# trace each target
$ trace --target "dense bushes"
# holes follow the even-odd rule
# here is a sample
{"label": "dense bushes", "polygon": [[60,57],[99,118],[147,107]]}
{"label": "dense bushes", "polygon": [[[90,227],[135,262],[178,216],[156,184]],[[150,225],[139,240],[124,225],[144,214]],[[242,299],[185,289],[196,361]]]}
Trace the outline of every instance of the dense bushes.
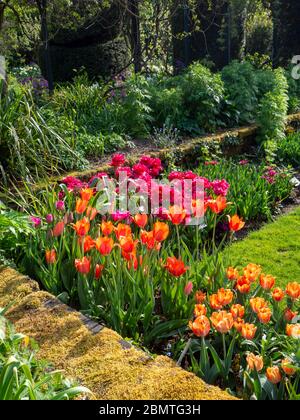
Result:
{"label": "dense bushes", "polygon": [[277,154],[277,159],[286,165],[291,165],[296,168],[300,167],[300,132],[291,134],[281,140],[278,145]]}
{"label": "dense bushes", "polygon": [[288,84],[283,72],[280,68],[274,71],[274,74],[275,85],[273,89],[265,94],[260,104],[257,121],[260,127],[260,132],[259,139],[262,144],[263,142],[268,157],[272,157],[272,155],[276,150],[279,141],[285,137],[285,127],[288,108]]}
{"label": "dense bushes", "polygon": [[28,180],[34,177],[42,176],[50,172],[58,172],[65,169],[71,169],[79,165],[81,161],[80,155],[76,153],[64,138],[62,138],[59,132],[55,131],[44,117],[42,109],[37,106],[33,98],[31,90],[24,86],[12,82],[9,86],[7,94],[1,96],[1,85],[0,88],[0,133],[1,177],[5,182],[10,173],[17,178],[22,177]]}
{"label": "dense bushes", "polygon": [[140,138],[150,137],[154,129],[165,127],[175,128],[182,134],[191,135],[214,131],[223,127],[229,127],[257,122],[261,127],[259,140],[267,150],[269,158],[276,149],[276,143],[283,138],[288,107],[288,88],[291,95],[289,105],[291,109],[296,109],[300,94],[299,85],[288,74],[279,69],[274,71],[266,66],[259,67],[247,61],[242,63],[234,61],[219,73],[213,74],[209,69],[198,63],[193,64],[179,75],[172,77],[161,74],[128,76],[123,74],[116,79],[106,84],[100,81],[92,84],[84,74],[79,74],[72,83],[56,87],[52,97],[47,96],[43,80],[32,69],[15,71],[23,86],[11,83],[7,97],[1,99],[1,138],[0,143],[2,160],[3,174],[14,171],[14,176],[31,177],[63,169],[81,168],[89,163],[84,158],[98,159],[105,153],[110,153],[125,146],[129,137]]}

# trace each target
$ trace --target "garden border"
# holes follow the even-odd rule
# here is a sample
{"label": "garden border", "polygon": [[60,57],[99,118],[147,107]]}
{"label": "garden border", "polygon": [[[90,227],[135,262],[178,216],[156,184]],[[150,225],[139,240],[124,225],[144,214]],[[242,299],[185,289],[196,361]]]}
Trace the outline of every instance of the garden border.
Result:
{"label": "garden border", "polygon": [[[255,144],[255,139],[259,129],[259,126],[255,125],[250,125],[228,130],[223,130],[217,133],[210,134],[184,140],[181,144],[174,148],[167,148],[155,150],[147,150],[141,149],[141,151],[130,153],[128,154],[127,159],[130,163],[136,163],[140,157],[144,154],[166,160],[169,154],[172,153],[178,154],[177,159],[178,163],[185,161],[188,158],[193,158],[197,157],[199,151],[205,143],[209,143],[213,144],[215,142],[220,144],[224,143],[227,138],[238,138],[240,142],[239,144],[226,145],[226,149],[227,155],[232,155],[237,153],[237,148],[239,153],[243,153],[245,148]],[[110,172],[112,169],[107,162],[102,164],[98,164],[84,171],[75,171],[67,172],[64,174],[50,178],[49,182],[52,184],[59,182],[62,178],[70,176],[82,179],[88,179],[100,172]],[[286,121],[286,130],[289,131],[294,127],[300,126],[300,113],[288,115]],[[44,182],[35,184],[34,190],[39,190],[46,186]],[[125,151],[119,150],[120,154]]]}
{"label": "garden border", "polygon": [[65,305],[49,293],[40,291],[36,282],[10,268],[2,268],[0,270],[0,306],[11,305],[7,312],[8,319],[13,322],[17,330],[35,339],[39,346],[38,357],[53,363],[54,367],[65,371],[66,375],[77,380],[92,391],[93,399],[102,400],[234,400],[237,399],[214,386],[205,384],[201,379],[179,367],[169,358],[165,356],[159,356],[155,357],[137,348],[113,331],[87,318],[80,313]]}

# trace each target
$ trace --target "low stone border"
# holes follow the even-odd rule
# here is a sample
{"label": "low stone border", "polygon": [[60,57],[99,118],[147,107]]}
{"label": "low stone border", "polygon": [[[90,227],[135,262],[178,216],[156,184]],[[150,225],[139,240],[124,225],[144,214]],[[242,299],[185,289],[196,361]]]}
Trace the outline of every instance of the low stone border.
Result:
{"label": "low stone border", "polygon": [[40,291],[36,282],[10,268],[0,268],[0,307],[11,305],[6,315],[14,324],[17,330],[35,339],[40,348],[38,357],[50,361],[56,368],[64,370],[67,376],[74,378],[91,390],[96,400],[137,400],[141,399],[150,400],[231,400],[235,398],[215,387],[206,384],[196,376],[176,366],[172,360],[164,356],[154,357],[136,348],[113,331],[92,321],[76,311],[63,304],[47,292]]}
{"label": "low stone border", "polygon": [[[201,154],[201,147],[206,144],[211,144],[216,143],[225,144],[226,140],[230,138],[239,140],[237,145],[236,142],[226,145],[226,149],[225,154],[232,155],[245,152],[249,147],[249,145],[254,145],[259,128],[257,125],[252,125],[229,130],[224,130],[217,133],[185,140],[184,142],[175,148],[169,148],[150,151],[146,151],[147,154],[153,157],[158,157],[165,161],[167,160],[170,153],[176,153],[178,163],[187,161],[187,158],[194,162]],[[85,180],[100,172],[105,172],[110,173],[112,169],[106,162],[102,164],[99,164],[85,171],[78,171],[66,173],[66,174],[51,178],[49,182],[54,184],[60,181],[63,177],[72,176]],[[287,133],[291,129],[299,128],[300,124],[300,113],[288,115],[286,123]],[[145,150],[130,153],[127,159],[131,163],[136,163],[145,151]],[[33,187],[36,190],[40,190],[45,186],[42,182]]]}

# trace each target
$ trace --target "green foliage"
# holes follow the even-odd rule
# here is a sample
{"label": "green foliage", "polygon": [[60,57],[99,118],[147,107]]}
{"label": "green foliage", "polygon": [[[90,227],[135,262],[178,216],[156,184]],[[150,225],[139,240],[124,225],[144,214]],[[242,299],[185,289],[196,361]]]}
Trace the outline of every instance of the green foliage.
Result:
{"label": "green foliage", "polygon": [[235,60],[222,70],[222,78],[224,82],[227,99],[226,107],[225,109],[232,121],[237,125],[253,123],[256,121],[258,104],[265,94],[276,88],[277,79],[274,75],[273,71],[268,67],[258,69],[248,60],[241,63]]}
{"label": "green foliage", "polygon": [[266,93],[263,97],[260,103],[257,121],[260,127],[260,134],[258,140],[264,147],[267,155],[269,159],[273,159],[277,148],[278,142],[284,138],[285,134],[285,126],[288,109],[288,84],[282,69],[278,69],[274,71],[275,85],[273,90]]}
{"label": "green foliage", "polygon": [[288,85],[289,105],[289,113],[296,113],[300,111],[300,79],[297,79],[293,78],[292,73],[292,68],[290,65],[285,72],[286,77],[288,81]]}
{"label": "green foliage", "polygon": [[77,167],[81,160],[79,155],[73,151],[69,144],[55,131],[49,126],[42,113],[42,110],[35,104],[30,87],[22,86],[11,80],[9,85],[7,95],[1,94],[2,89],[0,89],[0,147],[2,176],[4,181],[11,176],[17,177],[22,177],[27,180],[41,177],[49,173],[58,172],[63,169],[72,169]]}
{"label": "green foliage", "polygon": [[286,165],[291,165],[296,168],[300,167],[300,132],[291,134],[279,141],[277,151],[277,159],[282,163]]}
{"label": "green foliage", "polygon": [[257,98],[258,90],[254,68],[249,62],[239,63],[238,61],[234,61],[222,70],[222,78],[224,82],[227,96],[230,106],[230,114],[237,113],[238,117],[237,123],[245,124],[252,123],[255,119],[255,115],[254,113],[257,106]]}
{"label": "green foliage", "polygon": [[274,178],[267,178],[268,170],[264,164],[257,165],[249,163],[245,165],[244,164],[236,163],[232,160],[223,160],[217,165],[201,165],[198,170],[199,175],[203,176],[211,180],[216,180],[225,179],[230,185],[228,196],[228,201],[233,202],[234,211],[246,220],[254,220],[261,219],[270,220],[278,204],[290,196],[293,186],[291,182],[291,176],[287,171],[275,170],[276,174]]}
{"label": "green foliage", "polygon": [[0,307],[0,400],[70,400],[81,394],[90,392],[87,388],[75,385],[69,380],[64,377],[61,371],[54,371],[48,363],[42,361],[38,361],[35,357],[37,346],[22,334],[15,332],[13,327],[4,317],[4,311]]}
{"label": "green foliage", "polygon": [[26,245],[27,241],[30,236],[34,234],[34,230],[32,224],[30,224],[28,216],[18,212],[11,210],[7,209],[0,201],[0,262],[2,258],[14,258],[16,262],[22,255],[22,250]]}
{"label": "green foliage", "polygon": [[220,112],[224,94],[223,84],[219,74],[213,74],[210,70],[199,63],[194,63],[185,71],[182,74],[172,78],[160,78],[152,80],[153,86],[151,90],[152,98],[151,105],[155,122],[157,126],[161,127],[165,125],[176,127],[183,132],[194,133],[192,134],[213,130],[222,124],[220,117]]}

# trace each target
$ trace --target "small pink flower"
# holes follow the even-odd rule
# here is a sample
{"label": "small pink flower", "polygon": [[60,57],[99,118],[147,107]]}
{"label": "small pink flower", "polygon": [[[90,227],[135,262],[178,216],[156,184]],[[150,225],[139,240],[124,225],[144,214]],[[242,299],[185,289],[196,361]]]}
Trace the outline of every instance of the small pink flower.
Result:
{"label": "small pink flower", "polygon": [[48,214],[47,216],[46,214],[46,222],[49,224],[53,223],[54,219],[54,218],[52,214]]}
{"label": "small pink flower", "polygon": [[244,166],[249,164],[249,161],[245,159],[246,160],[242,160],[238,163],[242,166]]}
{"label": "small pink flower", "polygon": [[117,211],[111,215],[111,217],[114,222],[118,222],[123,221],[130,218],[130,214],[129,211],[125,212]]}
{"label": "small pink flower", "polygon": [[64,201],[60,200],[56,202],[55,206],[58,211],[64,211],[65,209],[65,205]]}
{"label": "small pink flower", "polygon": [[41,226],[41,219],[39,217],[31,216],[30,218],[32,223],[33,223],[35,228],[37,228]]}
{"label": "small pink flower", "polygon": [[214,160],[214,161],[205,162],[205,166],[215,166],[219,164],[218,162]]}
{"label": "small pink flower", "polygon": [[193,283],[191,281],[185,286],[184,291],[185,295],[188,296],[192,293],[193,289]]}
{"label": "small pink flower", "polygon": [[118,153],[113,155],[112,160],[110,164],[110,166],[117,168],[123,166],[125,163],[125,158],[124,154],[118,154]]}
{"label": "small pink flower", "polygon": [[219,195],[226,196],[230,187],[230,184],[225,180],[216,180],[212,182],[211,183],[211,187],[216,195],[219,196]]}

